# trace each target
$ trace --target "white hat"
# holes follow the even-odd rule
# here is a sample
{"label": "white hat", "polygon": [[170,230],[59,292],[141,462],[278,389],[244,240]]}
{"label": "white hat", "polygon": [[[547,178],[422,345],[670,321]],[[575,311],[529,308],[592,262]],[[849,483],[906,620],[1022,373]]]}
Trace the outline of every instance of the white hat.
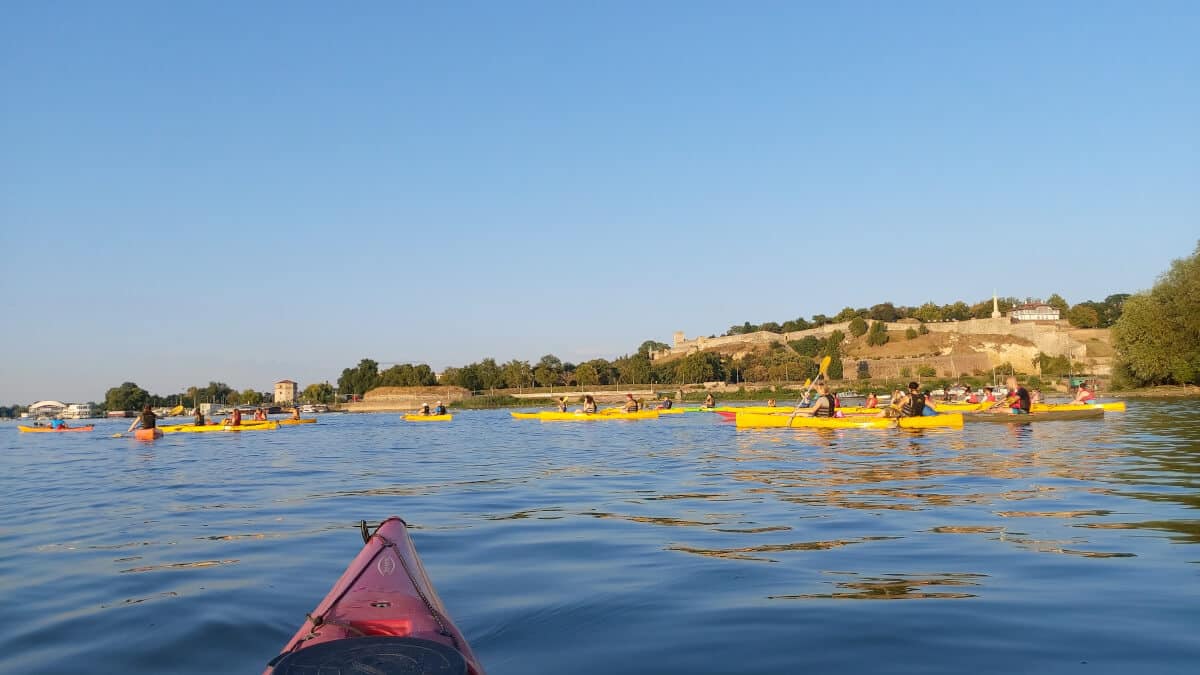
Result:
{"label": "white hat", "polygon": [[435,405],[442,405],[442,402],[439,400],[438,400]]}

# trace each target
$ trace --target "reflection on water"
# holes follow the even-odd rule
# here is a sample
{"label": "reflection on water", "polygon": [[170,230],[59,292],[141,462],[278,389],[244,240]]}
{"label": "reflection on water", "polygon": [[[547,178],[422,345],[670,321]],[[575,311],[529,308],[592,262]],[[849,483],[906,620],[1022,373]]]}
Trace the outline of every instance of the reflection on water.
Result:
{"label": "reflection on water", "polygon": [[[436,587],[492,674],[652,672],[1065,672],[1086,661],[1089,672],[1192,672],[1200,655],[1195,594],[1200,533],[1200,415],[1193,401],[1139,404],[1103,420],[1041,425],[972,425],[960,430],[738,430],[710,415],[685,415],[629,425],[532,425],[515,422],[504,412],[461,413],[450,425],[402,425],[392,416],[326,416],[319,425],[217,438],[185,434],[144,445],[97,435],[26,439],[0,426],[0,582],[14,630],[0,637],[0,672],[64,672],[84,658],[106,672],[259,672],[359,550],[357,521],[404,516]],[[905,603],[843,603],[834,600],[911,600]]]}

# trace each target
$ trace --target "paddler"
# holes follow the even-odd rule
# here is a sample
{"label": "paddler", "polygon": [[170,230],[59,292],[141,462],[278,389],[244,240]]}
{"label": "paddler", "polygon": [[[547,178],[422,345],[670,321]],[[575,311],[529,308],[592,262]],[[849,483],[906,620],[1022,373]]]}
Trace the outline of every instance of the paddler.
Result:
{"label": "paddler", "polygon": [[297,420],[301,419],[300,413],[300,409],[298,406],[294,406],[291,410],[291,420]]}
{"label": "paddler", "polygon": [[891,397],[889,405],[883,408],[876,416],[878,417],[897,418],[905,416],[903,407],[907,397],[903,390],[897,389],[891,393]]}
{"label": "paddler", "polygon": [[769,398],[767,402],[767,407],[776,407],[777,403],[775,398]]}
{"label": "paddler", "polygon": [[631,393],[627,393],[625,402],[622,410],[627,413],[635,413],[639,411],[639,403],[636,401]]}
{"label": "paddler", "polygon": [[429,416],[431,413],[431,409],[429,403],[423,403],[419,409],[418,414],[424,416]]}
{"label": "paddler", "polygon": [[597,413],[597,405],[593,396],[589,394],[584,396],[584,401],[582,411],[585,414],[593,414]]}
{"label": "paddler", "polygon": [[827,384],[821,382],[816,385],[816,390],[818,395],[813,404],[807,411],[810,416],[817,417],[834,417],[836,413],[837,404],[835,396],[831,393]]}
{"label": "paddler", "polygon": [[442,416],[447,414],[447,409],[440,400],[436,402],[433,414],[437,416]]}
{"label": "paddler", "polygon": [[1096,400],[1095,393],[1087,386],[1086,381],[1078,385],[1076,396],[1072,402],[1078,404],[1094,403]]}
{"label": "paddler", "polygon": [[205,426],[206,423],[205,418],[203,413],[198,406],[194,411],[194,426],[200,427],[201,426]]}
{"label": "paddler", "polygon": [[920,391],[919,384],[915,381],[908,384],[908,393],[904,395],[904,401],[901,406],[905,417],[917,417],[925,415],[925,410],[928,406],[932,410],[931,402],[927,395]]}
{"label": "paddler", "polygon": [[557,405],[557,411],[561,413],[566,413],[568,405],[567,404],[567,399],[565,396],[559,398]]}
{"label": "paddler", "polygon": [[672,408],[673,404],[672,400],[668,395],[664,395],[661,402],[659,406],[660,409],[668,410]]}
{"label": "paddler", "polygon": [[49,425],[51,429],[65,429],[69,428],[66,422],[62,419],[56,416],[50,420]]}
{"label": "paddler", "polygon": [[132,433],[140,424],[142,429],[155,429],[157,418],[150,405],[146,403],[141,412],[134,420],[131,424],[126,433]]}
{"label": "paddler", "polygon": [[706,408],[715,408],[715,400],[711,393],[706,395],[704,406]]}
{"label": "paddler", "polygon": [[984,395],[982,403],[997,403],[994,392],[994,388],[990,386],[984,386]]}
{"label": "paddler", "polygon": [[258,407],[255,411],[253,420],[258,421],[267,421],[267,415],[262,407]]}
{"label": "paddler", "polygon": [[1030,395],[1031,399],[1031,403],[1036,404],[1043,402],[1041,390],[1039,389],[1032,390]]}
{"label": "paddler", "polygon": [[876,395],[873,391],[870,391],[867,396],[864,403],[864,407],[869,408],[878,408],[878,399]]}
{"label": "paddler", "polygon": [[242,421],[241,418],[242,417],[240,408],[236,407],[232,409],[230,418],[227,419],[226,423],[230,426],[240,426]]}
{"label": "paddler", "polygon": [[1009,394],[1004,403],[1007,405],[1012,414],[1029,414],[1032,404],[1031,396],[1028,390],[1024,387],[1020,386],[1015,376],[1009,376],[1006,380],[1006,384],[1009,391]]}

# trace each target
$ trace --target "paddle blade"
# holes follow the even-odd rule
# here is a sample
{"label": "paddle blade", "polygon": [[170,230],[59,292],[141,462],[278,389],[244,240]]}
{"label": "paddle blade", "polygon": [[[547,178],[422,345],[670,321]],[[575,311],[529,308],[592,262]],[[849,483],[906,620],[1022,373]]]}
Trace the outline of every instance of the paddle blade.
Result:
{"label": "paddle blade", "polygon": [[823,377],[827,375],[827,372],[832,360],[830,356],[827,355],[821,360],[819,368],[819,375]]}

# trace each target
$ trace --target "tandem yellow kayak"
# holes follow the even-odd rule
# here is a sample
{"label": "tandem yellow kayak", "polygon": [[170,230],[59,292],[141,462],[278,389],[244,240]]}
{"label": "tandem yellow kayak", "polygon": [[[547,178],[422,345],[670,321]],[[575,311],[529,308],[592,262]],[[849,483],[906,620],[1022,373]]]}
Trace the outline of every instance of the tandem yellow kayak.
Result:
{"label": "tandem yellow kayak", "polygon": [[902,428],[962,428],[964,415],[957,413],[918,417],[886,418],[871,416],[854,416],[838,418],[818,417],[784,414],[744,413],[739,411],[735,417],[737,428],[827,428],[831,429],[858,428],[884,429],[897,427]]}
{"label": "tandem yellow kayak", "polygon": [[[1034,403],[1031,408],[1031,412],[1062,411],[1084,411],[1100,409],[1109,412],[1126,412],[1126,404],[1123,400],[1113,402],[1091,403],[1066,403],[1062,404],[1046,403]],[[966,403],[939,403],[935,401],[930,401],[938,412],[971,412],[988,410],[998,404],[992,403],[982,403],[978,404]]]}
{"label": "tandem yellow kayak", "polygon": [[286,426],[308,424],[313,424],[317,422],[317,418],[307,418],[293,419],[290,418],[278,420],[275,422],[281,426]]}
{"label": "tandem yellow kayak", "polygon": [[279,428],[279,423],[274,421],[255,421],[245,422],[236,426],[231,425],[211,424],[197,427],[193,424],[183,425],[171,425],[157,427],[164,433],[200,433],[233,432],[268,430],[275,430]]}
{"label": "tandem yellow kayak", "polygon": [[522,413],[514,412],[510,413],[514,419],[536,419],[546,421],[589,421],[657,419],[661,411],[651,410],[632,413],[616,412],[596,414],[583,414],[585,413],[547,411],[532,413]]}
{"label": "tandem yellow kayak", "polygon": [[453,420],[453,414],[437,415],[406,414],[402,416],[403,421],[414,422],[448,422]]}

